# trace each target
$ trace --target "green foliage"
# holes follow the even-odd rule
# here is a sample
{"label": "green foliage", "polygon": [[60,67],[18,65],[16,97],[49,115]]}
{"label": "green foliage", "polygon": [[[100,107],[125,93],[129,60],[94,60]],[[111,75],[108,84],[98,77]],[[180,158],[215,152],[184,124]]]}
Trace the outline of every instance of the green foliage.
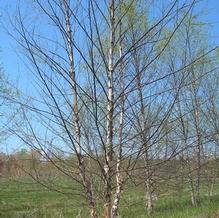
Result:
{"label": "green foliage", "polygon": [[19,159],[20,157],[20,159],[25,158],[28,154],[28,153],[27,149],[23,148],[22,149],[16,152],[15,156]]}
{"label": "green foliage", "polygon": [[[125,0],[121,5],[121,14],[124,15],[125,15],[123,20],[127,23],[126,24],[129,28],[138,27],[137,29],[138,31],[141,30],[143,31],[147,29],[148,27],[148,16],[145,12],[145,10],[142,10],[142,5],[140,2],[138,3],[133,4],[133,1],[129,0]],[[124,26],[124,23],[123,24]]]}

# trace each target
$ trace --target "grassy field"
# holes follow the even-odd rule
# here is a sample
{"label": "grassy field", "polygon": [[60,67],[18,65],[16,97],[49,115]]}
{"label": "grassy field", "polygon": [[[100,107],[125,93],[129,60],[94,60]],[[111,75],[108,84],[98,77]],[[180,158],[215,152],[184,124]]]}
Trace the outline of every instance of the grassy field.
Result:
{"label": "grassy field", "polygon": [[[5,180],[0,182],[1,187],[0,198],[0,217],[9,218],[37,218],[35,217],[44,218],[62,218],[60,217],[69,218],[78,217],[87,218],[88,214],[85,205],[79,196],[65,196],[56,192],[49,191],[36,184],[24,184],[11,181],[9,182]],[[201,205],[197,208],[191,207],[189,196],[185,195],[181,198],[167,196],[159,199],[156,204],[154,218],[188,218],[192,217],[197,218],[215,218],[219,217],[219,185],[216,189],[216,194],[209,199],[208,197],[203,195]],[[143,191],[130,188],[128,192],[124,193],[124,197],[121,204],[120,214],[122,218],[143,218],[147,217],[144,207],[144,198]]]}

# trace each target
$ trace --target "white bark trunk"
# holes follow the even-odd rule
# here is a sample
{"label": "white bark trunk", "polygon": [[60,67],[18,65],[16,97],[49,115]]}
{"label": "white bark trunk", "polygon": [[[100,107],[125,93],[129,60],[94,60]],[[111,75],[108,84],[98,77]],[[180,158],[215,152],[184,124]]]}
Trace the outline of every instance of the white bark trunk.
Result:
{"label": "white bark trunk", "polygon": [[93,195],[91,184],[89,180],[86,176],[85,168],[82,154],[81,153],[81,137],[79,120],[78,107],[78,99],[77,86],[75,73],[74,64],[73,38],[72,33],[70,18],[70,3],[68,0],[64,0],[65,18],[66,23],[67,43],[68,50],[69,66],[69,73],[71,78],[72,84],[73,98],[73,123],[75,130],[75,138],[76,136],[75,145],[75,151],[78,159],[78,163],[80,174],[85,191],[88,204],[90,211],[90,216],[93,218],[97,218],[96,208],[96,204]]}
{"label": "white bark trunk", "polygon": [[[121,167],[122,151],[122,138],[124,123],[124,112],[125,110],[124,106],[125,102],[124,89],[124,69],[123,62],[121,62],[120,67],[121,79],[120,77],[121,93],[120,104],[121,108],[120,115],[119,127],[118,134],[118,139],[119,143],[117,159],[116,170],[116,191],[114,195],[114,199],[112,209],[112,216],[113,218],[117,218],[118,216],[118,210],[121,197],[123,188],[123,179],[120,171]],[[119,38],[120,36],[119,51],[119,56],[121,59],[122,55],[122,36],[121,31],[122,25],[120,22]],[[121,7],[120,10],[121,12]]]}
{"label": "white bark trunk", "polygon": [[196,193],[194,183],[193,179],[194,180],[191,172],[189,172],[189,182],[190,186],[191,198],[191,202],[193,206],[197,206],[198,205]]}
{"label": "white bark trunk", "polygon": [[114,97],[113,76],[113,65],[114,55],[115,33],[115,29],[114,25],[115,21],[115,9],[114,0],[111,0],[110,3],[109,7],[110,15],[110,27],[109,32],[110,36],[109,55],[108,63],[107,78],[108,79],[107,84],[108,91],[107,108],[107,122],[106,127],[107,131],[106,138],[106,162],[104,167],[105,173],[104,177],[105,181],[105,200],[104,217],[109,218],[111,218],[112,210],[112,198],[111,194],[112,184],[112,177],[112,172],[111,165],[113,157],[113,129]]}
{"label": "white bark trunk", "polygon": [[154,210],[153,199],[153,190],[152,190],[150,178],[147,178],[145,182],[146,192],[146,207],[149,215],[151,215],[152,214]]}

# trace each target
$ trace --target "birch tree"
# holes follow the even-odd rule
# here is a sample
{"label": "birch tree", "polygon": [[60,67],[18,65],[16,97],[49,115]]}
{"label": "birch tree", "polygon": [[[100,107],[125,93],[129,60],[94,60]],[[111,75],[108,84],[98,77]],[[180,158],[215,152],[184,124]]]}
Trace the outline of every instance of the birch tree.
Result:
{"label": "birch tree", "polygon": [[[162,10],[156,9],[157,1],[153,1],[149,6],[148,1],[119,0],[99,1],[94,0],[82,1],[58,0],[37,0],[31,3],[24,1],[20,2],[24,6],[18,8],[16,19],[12,23],[16,33],[12,35],[21,47],[28,63],[28,70],[32,73],[35,84],[32,91],[32,101],[28,103],[21,102],[23,120],[26,125],[13,130],[14,134],[25,144],[40,153],[41,159],[51,164],[59,173],[70,181],[77,188],[67,189],[50,178],[42,177],[37,171],[29,173],[32,178],[49,189],[72,195],[77,194],[83,196],[89,209],[90,217],[96,218],[102,216],[108,218],[119,216],[119,208],[123,193],[126,189],[126,183],[138,168],[140,161],[144,158],[145,182],[148,199],[148,211],[152,211],[149,156],[163,147],[158,142],[163,136],[163,126],[167,121],[178,98],[179,92],[183,85],[183,78],[174,86],[169,82],[173,75],[183,77],[187,69],[208,53],[213,52],[216,48],[209,49],[171,70],[162,61],[170,44],[195,5],[197,1],[158,1],[163,4]],[[132,22],[127,14],[132,13],[134,9],[136,17]],[[138,18],[146,13],[147,23]],[[97,204],[101,206],[101,212],[97,212]],[[154,108],[153,119],[149,119]]]}

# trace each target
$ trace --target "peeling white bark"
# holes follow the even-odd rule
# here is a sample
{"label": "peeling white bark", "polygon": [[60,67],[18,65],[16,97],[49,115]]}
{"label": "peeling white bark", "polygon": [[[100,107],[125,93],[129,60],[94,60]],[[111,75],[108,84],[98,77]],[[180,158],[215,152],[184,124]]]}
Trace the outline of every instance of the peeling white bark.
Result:
{"label": "peeling white bark", "polygon": [[71,79],[72,83],[73,99],[73,125],[75,129],[75,134],[76,140],[75,150],[78,160],[79,169],[80,173],[79,173],[84,187],[88,204],[88,205],[90,209],[90,216],[93,218],[97,218],[96,208],[96,204],[93,195],[92,187],[90,182],[88,178],[86,177],[86,173],[82,154],[81,153],[81,137],[79,120],[78,105],[78,100],[77,85],[74,66],[74,61],[73,40],[70,17],[70,1],[66,0],[64,0],[65,18],[66,23],[67,43],[68,50],[69,66],[69,72]]}
{"label": "peeling white bark", "polygon": [[[118,217],[118,210],[121,197],[123,188],[123,179],[120,171],[121,171],[122,151],[123,146],[122,145],[122,139],[124,124],[125,99],[124,86],[124,69],[123,62],[121,62],[120,67],[121,79],[120,77],[121,95],[120,104],[121,108],[120,113],[119,127],[118,134],[118,140],[119,142],[117,159],[116,170],[116,191],[114,195],[114,199],[112,209],[112,217],[114,218]],[[120,39],[119,50],[119,56],[121,59],[122,55],[122,39],[121,28],[122,24],[120,22],[120,31],[119,35]]]}
{"label": "peeling white bark", "polygon": [[114,57],[115,35],[115,9],[114,0],[111,0],[109,5],[110,17],[110,27],[109,31],[110,37],[109,36],[110,41],[109,50],[108,67],[107,74],[107,87],[108,91],[107,108],[107,116],[106,131],[107,129],[106,138],[106,162],[104,167],[105,173],[104,180],[105,178],[105,200],[104,217],[109,218],[111,218],[112,210],[111,212],[112,204],[112,199],[111,188],[112,184],[111,177],[111,168],[113,156],[113,124],[114,102],[114,97],[113,76],[113,65]]}

